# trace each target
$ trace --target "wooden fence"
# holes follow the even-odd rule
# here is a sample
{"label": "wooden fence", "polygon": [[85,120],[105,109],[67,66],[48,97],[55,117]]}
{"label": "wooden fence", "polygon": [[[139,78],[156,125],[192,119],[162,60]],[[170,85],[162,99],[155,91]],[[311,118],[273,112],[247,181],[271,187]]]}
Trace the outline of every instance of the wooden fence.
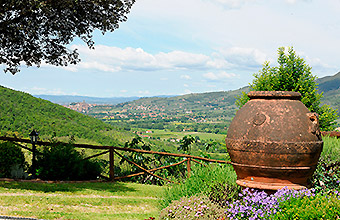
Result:
{"label": "wooden fence", "polygon": [[[165,169],[170,167],[177,166],[183,163],[187,162],[187,168],[188,176],[190,176],[191,168],[191,162],[194,162],[203,165],[200,161],[229,164],[231,162],[222,160],[217,160],[206,158],[185,154],[179,154],[164,152],[150,151],[138,149],[117,147],[111,146],[105,146],[82,144],[73,144],[73,146],[77,148],[94,149],[104,150],[103,152],[90,156],[84,159],[88,159],[100,156],[105,154],[109,154],[109,177],[101,176],[104,178],[111,181],[132,177],[141,175],[148,174],[167,182],[172,182],[172,181],[159,176],[153,173],[158,170]],[[156,154],[160,155],[167,156],[179,157],[184,158],[182,161],[169,165],[151,169],[146,169],[141,166],[133,161],[130,160],[117,151],[133,152],[147,154]],[[115,177],[114,170],[114,159],[115,155],[117,155],[125,160],[132,165],[137,167],[143,171],[125,176]],[[0,140],[12,142],[20,147],[30,151],[35,155],[38,151],[34,151],[35,148],[32,145],[32,149],[28,147],[21,144],[22,143],[31,144],[31,140],[27,139],[9,137],[1,136]],[[47,146],[51,146],[57,144],[43,141],[38,141],[35,145]],[[34,156],[32,159],[32,164],[36,162]],[[58,142],[65,145],[67,143]]]}
{"label": "wooden fence", "polygon": [[322,136],[324,136],[335,137],[339,139],[340,139],[340,131],[323,131],[321,132]]}

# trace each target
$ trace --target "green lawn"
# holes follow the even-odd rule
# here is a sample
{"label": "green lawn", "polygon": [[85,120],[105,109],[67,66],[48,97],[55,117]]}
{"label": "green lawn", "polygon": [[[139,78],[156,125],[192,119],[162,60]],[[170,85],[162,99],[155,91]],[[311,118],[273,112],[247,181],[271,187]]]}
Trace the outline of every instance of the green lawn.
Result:
{"label": "green lawn", "polygon": [[29,217],[44,219],[118,219],[146,219],[150,217],[157,217],[159,212],[159,200],[158,196],[162,193],[163,188],[159,186],[146,185],[131,183],[124,183],[120,182],[110,183],[106,182],[100,183],[41,183],[0,181],[0,215],[12,216]]}
{"label": "green lawn", "polygon": [[[147,129],[152,131],[154,132],[148,135],[155,138],[159,137],[162,139],[176,138],[180,139],[187,135],[190,135],[194,137],[198,136],[200,139],[204,140],[208,139],[212,139],[220,141],[224,141],[224,139],[226,135],[222,134],[207,133],[201,132],[173,132],[165,130]],[[145,131],[146,129],[141,129],[139,130]]]}

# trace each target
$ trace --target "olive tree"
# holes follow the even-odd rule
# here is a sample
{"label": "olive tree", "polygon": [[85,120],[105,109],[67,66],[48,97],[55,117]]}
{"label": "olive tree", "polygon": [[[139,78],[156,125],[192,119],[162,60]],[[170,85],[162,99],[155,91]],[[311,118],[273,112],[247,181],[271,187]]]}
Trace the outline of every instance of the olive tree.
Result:
{"label": "olive tree", "polygon": [[[322,105],[320,100],[323,96],[323,93],[318,93],[318,89],[316,81],[316,76],[312,75],[311,70],[312,68],[306,63],[304,59],[298,56],[292,47],[290,47],[286,50],[283,46],[278,49],[278,66],[272,67],[269,62],[265,62],[262,68],[259,72],[254,74],[255,79],[253,81],[250,85],[250,91],[293,91],[300,92],[302,96],[301,100],[306,107],[312,112],[315,112],[319,114],[320,126],[321,130],[333,130],[335,127],[335,121],[338,117],[336,110],[327,105]],[[243,94],[237,97],[236,104],[238,107],[242,107],[249,99],[246,93],[243,92]]]}
{"label": "olive tree", "polygon": [[95,29],[100,30],[103,34],[108,31],[113,31],[119,27],[119,23],[127,20],[126,16],[129,12],[135,0],[29,0],[5,0],[0,2],[0,63],[5,66],[4,71],[14,74],[19,72],[19,66],[22,64],[29,66],[35,65],[39,67],[42,61],[57,66],[66,66],[69,64],[77,64],[80,60],[77,50],[70,50],[65,46],[73,41],[74,37],[78,37],[86,43],[89,48],[93,48],[94,42],[92,38],[92,34]]}

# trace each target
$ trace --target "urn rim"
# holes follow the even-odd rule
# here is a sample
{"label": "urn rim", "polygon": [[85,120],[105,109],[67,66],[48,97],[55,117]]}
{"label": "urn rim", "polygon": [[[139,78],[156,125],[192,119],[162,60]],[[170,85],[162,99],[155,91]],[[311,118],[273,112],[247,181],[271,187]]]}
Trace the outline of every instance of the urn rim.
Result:
{"label": "urn rim", "polygon": [[292,91],[251,91],[247,94],[250,99],[283,99],[300,100],[301,98],[301,93]]}

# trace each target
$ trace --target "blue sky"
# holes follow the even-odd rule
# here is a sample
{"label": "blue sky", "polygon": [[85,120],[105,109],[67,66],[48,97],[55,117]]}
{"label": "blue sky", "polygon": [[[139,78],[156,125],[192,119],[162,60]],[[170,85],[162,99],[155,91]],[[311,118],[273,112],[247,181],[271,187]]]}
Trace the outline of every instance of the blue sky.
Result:
{"label": "blue sky", "polygon": [[78,48],[82,61],[79,65],[64,67],[56,67],[44,64],[39,68],[22,66],[20,72],[13,76],[9,73],[0,73],[0,84],[13,89],[27,92],[32,94],[69,95],[80,95],[102,97],[136,96],[177,95],[192,93],[233,90],[248,85],[253,79],[253,74],[259,71],[264,61],[270,61],[272,65],[276,64],[278,46],[293,46],[296,51],[312,68],[313,74],[319,77],[335,74],[340,71],[340,1],[336,0],[191,0],[137,0],[128,17],[128,21],[124,23],[114,32],[103,35],[99,32],[94,32],[95,50],[89,50],[80,40],[76,40],[69,45],[70,48]]}

